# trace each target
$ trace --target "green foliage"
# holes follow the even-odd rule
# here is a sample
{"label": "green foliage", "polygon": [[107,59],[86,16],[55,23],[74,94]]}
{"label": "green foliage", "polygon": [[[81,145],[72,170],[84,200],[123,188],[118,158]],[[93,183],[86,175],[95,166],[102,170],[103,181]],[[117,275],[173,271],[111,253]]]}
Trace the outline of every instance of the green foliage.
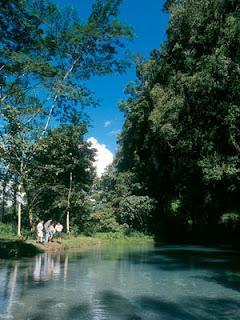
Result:
{"label": "green foliage", "polygon": [[141,196],[131,195],[122,198],[119,204],[119,207],[117,213],[117,217],[121,224],[126,224],[130,230],[136,230],[146,232],[147,226],[149,223],[153,212],[156,206],[156,204],[154,200],[147,196]]}
{"label": "green foliage", "polygon": [[[88,210],[88,205],[86,201],[87,195],[93,182],[95,175],[93,164],[94,156],[94,151],[87,142],[83,141],[83,137],[86,132],[86,126],[82,123],[57,127],[53,130],[49,132],[46,138],[42,139],[29,166],[29,183],[25,188],[29,198],[28,207],[33,209],[35,217],[45,220],[50,218],[57,221],[61,221],[65,226],[66,213],[68,209],[71,211],[71,222],[76,225],[81,225],[84,217]],[[70,183],[70,175],[72,176],[71,193],[69,193]]]}
{"label": "green foliage", "polygon": [[98,207],[95,211],[92,212],[84,223],[84,232],[88,234],[94,234],[100,232],[114,233],[120,231],[120,227],[116,220],[115,214],[113,208],[106,204],[102,204],[102,205]]}
{"label": "green foliage", "polygon": [[[156,232],[165,221],[187,225],[189,220],[195,225],[209,225],[217,227],[219,222],[230,218],[225,212],[239,212],[239,195],[240,181],[239,177],[240,143],[239,118],[240,112],[239,96],[240,40],[239,34],[240,22],[240,9],[238,0],[184,0],[180,1],[166,1],[166,8],[171,15],[167,31],[167,39],[161,49],[153,51],[149,61],[137,60],[138,81],[128,87],[127,93],[129,97],[127,101],[121,103],[121,108],[125,114],[125,121],[120,138],[120,146],[117,156],[117,168],[121,173],[130,172],[143,188],[141,195],[146,195],[157,200],[158,209],[153,216],[152,225]],[[231,215],[233,224],[238,225],[238,219]],[[123,213],[129,210],[123,201]]]}
{"label": "green foliage", "polygon": [[176,216],[180,214],[181,202],[181,200],[179,199],[173,199],[170,203],[170,208],[172,212],[172,214]]}
{"label": "green foliage", "polygon": [[[135,230],[135,231],[148,232],[148,225],[151,219],[152,214],[156,207],[156,202],[148,196],[144,195],[146,192],[145,186],[138,180],[134,172],[127,171],[123,172],[117,172],[116,167],[116,163],[113,163],[101,178],[97,187],[99,198],[95,208],[91,216],[96,220],[96,222],[100,229],[95,231],[107,232],[105,231],[113,232],[117,232],[120,230],[125,233],[128,233]],[[103,225],[104,220],[108,225]]]}
{"label": "green foliage", "polygon": [[[78,225],[75,224],[71,226],[71,235],[76,236],[78,236],[80,234],[80,230]],[[63,238],[65,238],[65,237],[63,234]]]}
{"label": "green foliage", "polygon": [[16,233],[14,229],[14,226],[11,224],[6,224],[0,223],[0,239],[15,239],[16,237]]}
{"label": "green foliage", "polygon": [[98,233],[97,232],[94,236],[102,240],[118,240],[123,239],[125,238],[125,234],[121,231],[116,231],[118,232],[110,232],[102,233],[104,232]]}
{"label": "green foliage", "polygon": [[[88,172],[83,171],[88,165],[83,160],[83,165],[70,163],[68,159],[61,154],[62,163],[42,163],[40,158],[36,159],[36,154],[40,157],[40,150],[48,152],[43,143],[48,131],[52,124],[57,125],[67,124],[86,117],[83,111],[84,107],[97,104],[92,92],[86,87],[86,81],[92,77],[116,73],[123,73],[129,65],[129,57],[125,50],[125,43],[132,38],[132,31],[128,26],[124,26],[117,18],[120,1],[95,1],[87,21],[83,22],[74,8],[61,9],[55,4],[47,0],[13,0],[1,2],[0,13],[0,157],[1,163],[7,170],[21,190],[26,192],[27,197],[26,201],[30,209],[34,206],[33,202],[41,202],[43,211],[40,215],[46,215],[48,208],[43,208],[51,203],[50,207],[58,211],[54,216],[59,217],[59,210],[66,210],[66,185],[69,175],[70,167],[83,176],[75,189],[82,190],[82,194],[77,197],[73,192],[72,199],[77,198],[81,200],[75,200],[76,206],[81,209],[79,202],[83,202],[84,194],[89,187],[89,182],[92,178]],[[49,175],[42,184],[37,185],[37,192],[33,192],[31,179],[36,176],[32,170],[32,161],[37,161],[40,168]],[[57,148],[53,147],[50,153],[53,158]],[[55,144],[47,136],[49,145]],[[69,152],[69,147],[64,146],[65,152]],[[79,222],[82,218],[77,219],[75,214],[75,223]],[[42,196],[36,200],[39,190]],[[80,155],[81,160],[87,159]],[[49,184],[50,179],[55,185]]]}
{"label": "green foliage", "polygon": [[117,232],[97,233],[93,237],[102,240],[113,240],[111,241],[117,240],[117,243],[126,243],[126,244],[134,242],[139,243],[139,242],[142,243],[153,242],[153,238],[150,236],[145,235],[144,233],[133,231],[125,232],[121,230]]}
{"label": "green foliage", "polygon": [[240,215],[236,213],[226,213],[222,215],[220,219],[220,223],[227,224],[229,224],[233,225],[239,222],[240,218]]}

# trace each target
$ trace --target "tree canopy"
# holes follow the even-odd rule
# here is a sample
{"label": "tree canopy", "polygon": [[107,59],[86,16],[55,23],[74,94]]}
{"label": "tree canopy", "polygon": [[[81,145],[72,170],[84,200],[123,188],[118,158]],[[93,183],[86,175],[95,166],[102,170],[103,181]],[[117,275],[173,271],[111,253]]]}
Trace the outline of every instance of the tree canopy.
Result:
{"label": "tree canopy", "polygon": [[162,221],[168,221],[169,225],[179,224],[192,227],[198,225],[210,227],[212,231],[224,220],[235,226],[239,218],[239,203],[238,199],[239,189],[239,118],[240,106],[239,102],[240,25],[240,9],[238,1],[208,0],[186,0],[182,1],[168,1],[166,8],[170,11],[170,20],[167,32],[167,40],[160,49],[152,52],[150,60],[137,64],[138,81],[128,89],[129,99],[121,103],[121,108],[125,114],[124,128],[120,136],[120,146],[117,158],[117,167],[120,172],[131,171],[146,190],[146,194],[158,200],[158,209],[155,215],[155,227],[160,230]]}
{"label": "tree canopy", "polygon": [[[96,104],[93,94],[86,86],[86,81],[93,76],[124,72],[130,63],[124,49],[127,40],[131,40],[132,34],[131,29],[123,24],[117,19],[120,0],[108,1],[96,0],[86,22],[82,22],[77,11],[73,8],[60,9],[57,5],[47,0],[24,0],[18,1],[4,1],[0,9],[0,34],[1,38],[0,79],[0,113],[1,117],[0,136],[0,150],[2,165],[13,174],[18,185],[18,195],[25,191],[29,182],[29,168],[42,140],[53,126],[70,123],[74,117],[84,119],[83,107]],[[20,236],[21,214],[21,202],[18,204],[18,233]]]}

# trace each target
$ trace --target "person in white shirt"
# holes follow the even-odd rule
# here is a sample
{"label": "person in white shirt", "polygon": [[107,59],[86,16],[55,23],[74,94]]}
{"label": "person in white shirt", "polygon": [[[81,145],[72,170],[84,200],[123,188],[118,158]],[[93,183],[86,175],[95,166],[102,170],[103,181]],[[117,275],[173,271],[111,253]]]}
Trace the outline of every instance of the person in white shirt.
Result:
{"label": "person in white shirt", "polygon": [[39,223],[37,225],[37,242],[42,243],[43,243],[43,221],[39,221]]}
{"label": "person in white shirt", "polygon": [[63,226],[62,224],[58,222],[55,227],[55,229],[57,233],[57,242],[61,243],[62,239],[62,234]]}

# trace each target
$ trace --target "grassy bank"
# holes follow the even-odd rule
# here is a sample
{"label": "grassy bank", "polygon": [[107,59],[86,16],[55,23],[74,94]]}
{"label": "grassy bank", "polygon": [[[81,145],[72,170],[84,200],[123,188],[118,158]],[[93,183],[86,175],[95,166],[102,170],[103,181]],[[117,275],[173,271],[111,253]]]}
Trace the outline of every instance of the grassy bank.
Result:
{"label": "grassy bank", "polygon": [[11,226],[0,224],[0,258],[25,257],[33,256],[38,253],[45,251],[58,251],[74,249],[79,249],[90,248],[96,246],[110,244],[136,244],[153,243],[153,238],[149,236],[144,235],[140,233],[133,233],[126,235],[123,233],[98,233],[91,236],[77,235],[79,236],[72,236],[63,235],[62,244],[58,244],[55,238],[53,243],[44,244],[44,245],[36,243],[36,240],[31,239],[19,240],[15,234],[15,230]]}
{"label": "grassy bank", "polygon": [[133,244],[153,243],[153,239],[152,237],[134,233],[127,236],[123,234],[113,233],[98,233],[91,236],[77,235],[79,236],[71,236],[69,237],[65,235],[62,240],[62,244],[58,244],[57,242],[53,242],[48,244],[43,244],[45,245],[38,244],[34,241],[29,241],[27,242],[45,251],[54,251],[74,249],[82,249],[102,245],[114,243],[117,244],[128,244],[135,243]]}
{"label": "grassy bank", "polygon": [[10,225],[0,223],[0,258],[11,258],[26,257],[30,257],[35,255],[40,252],[41,252],[41,250],[35,246],[26,242],[26,241],[21,240],[20,241],[16,235],[14,227]]}
{"label": "grassy bank", "polygon": [[59,251],[73,249],[81,249],[85,248],[92,247],[102,244],[101,240],[93,237],[79,236],[69,236],[71,237],[66,237],[62,242],[61,244],[57,243],[55,239],[54,242],[53,242],[46,244],[39,244],[34,240],[27,240],[27,243],[32,245],[41,250],[46,251]]}

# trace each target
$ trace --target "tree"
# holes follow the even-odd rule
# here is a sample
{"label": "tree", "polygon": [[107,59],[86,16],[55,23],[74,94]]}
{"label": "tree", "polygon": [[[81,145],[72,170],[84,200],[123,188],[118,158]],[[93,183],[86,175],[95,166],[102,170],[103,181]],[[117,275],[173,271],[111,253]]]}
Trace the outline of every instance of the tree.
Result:
{"label": "tree", "polygon": [[155,209],[156,205],[156,201],[145,194],[147,193],[143,183],[139,182],[134,172],[127,171],[123,172],[118,172],[116,165],[116,161],[108,167],[104,175],[102,176],[96,189],[98,197],[95,196],[95,207],[87,222],[87,228],[93,232],[99,231],[112,232],[123,231],[125,232],[138,231],[146,233],[149,231],[149,224],[151,220],[151,216]]}
{"label": "tree", "polygon": [[66,219],[66,224],[67,232],[70,232],[69,224],[71,215],[71,222],[78,224],[81,222],[84,214],[84,203],[88,193],[92,185],[95,175],[93,164],[95,154],[89,143],[83,141],[86,130],[86,124],[82,123],[73,123],[73,124],[61,126],[49,131],[46,137],[42,139],[33,158],[29,174],[29,183],[25,188],[29,200],[29,210],[35,210],[35,218],[61,220]]}
{"label": "tree", "polygon": [[154,213],[156,202],[148,196],[140,196],[132,195],[124,197],[120,200],[119,207],[117,214],[118,221],[122,224],[127,225],[130,230],[135,230],[143,232],[147,232],[152,216],[153,211]]}
{"label": "tree", "polygon": [[[131,39],[131,30],[120,23],[116,18],[118,12],[119,0],[109,1],[101,1],[97,0],[93,6],[92,11],[86,23],[81,23],[76,11],[72,9],[61,10],[48,1],[36,0],[37,1],[23,0],[18,3],[14,1],[5,4],[1,9],[1,34],[6,28],[6,24],[10,23],[12,31],[5,33],[2,42],[1,49],[4,53],[0,66],[1,72],[1,87],[0,100],[2,120],[4,124],[1,128],[1,154],[4,161],[17,176],[19,185],[19,193],[28,182],[27,170],[38,144],[45,135],[53,117],[58,121],[68,122],[74,114],[81,115],[81,108],[94,103],[91,93],[83,83],[92,76],[123,72],[128,65],[128,61],[122,53],[122,49],[126,39]],[[21,221],[21,205],[19,201],[18,210],[18,235],[20,235]]]}
{"label": "tree", "polygon": [[131,93],[128,100],[121,104],[125,117],[123,131],[120,136],[120,147],[118,157],[118,169],[123,172],[131,170],[142,185],[146,186],[146,194],[158,200],[158,213],[153,218],[156,233],[162,221],[172,226],[175,224],[201,226],[211,229],[211,236],[224,216],[232,217],[237,224],[239,212],[239,130],[238,126],[239,114],[239,56],[239,15],[240,9],[238,1],[208,0],[184,0],[182,1],[167,1],[167,7],[170,11],[171,17],[167,31],[168,38],[161,49],[153,51],[149,61],[141,61],[137,67],[138,79],[135,88],[131,86]]}

